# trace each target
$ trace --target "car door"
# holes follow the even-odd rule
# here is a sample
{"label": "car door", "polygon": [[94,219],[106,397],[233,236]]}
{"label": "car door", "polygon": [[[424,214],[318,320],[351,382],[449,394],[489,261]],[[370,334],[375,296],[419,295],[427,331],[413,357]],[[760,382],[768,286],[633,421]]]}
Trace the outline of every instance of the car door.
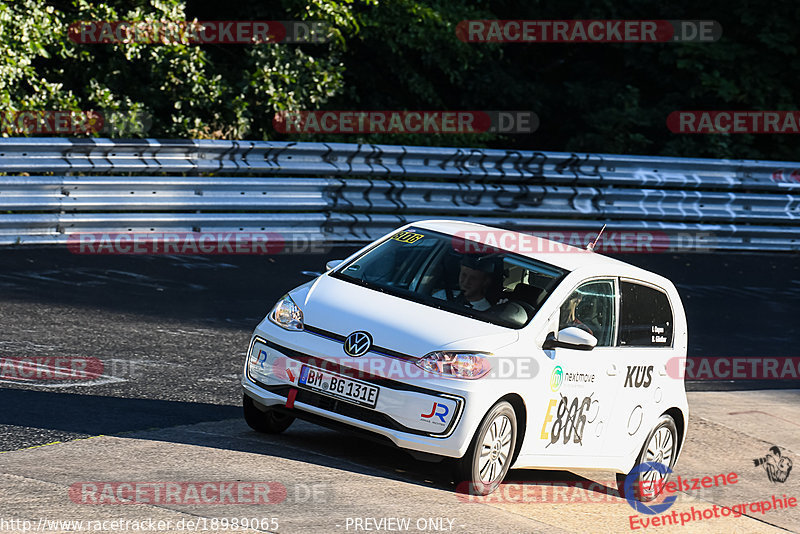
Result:
{"label": "car door", "polygon": [[616,417],[612,420],[608,439],[606,443],[606,454],[631,455],[638,453],[651,427],[651,423],[670,407],[666,405],[673,396],[672,388],[681,385],[667,376],[666,364],[672,355],[674,324],[673,312],[667,293],[662,289],[652,284],[638,280],[621,278],[619,282],[620,306],[617,346],[613,359],[619,372],[613,379],[613,386],[617,393]]}
{"label": "car door", "polygon": [[547,356],[543,365],[544,376],[547,380],[550,394],[536,436],[539,441],[538,453],[550,456],[572,457],[575,464],[574,457],[593,458],[602,455],[616,393],[614,386],[615,378],[612,353],[616,351],[617,315],[617,286],[614,278],[598,278],[581,282],[553,314],[548,323],[548,332],[557,332],[569,326],[583,329],[597,338],[597,345],[591,351],[560,347],[544,351]]}

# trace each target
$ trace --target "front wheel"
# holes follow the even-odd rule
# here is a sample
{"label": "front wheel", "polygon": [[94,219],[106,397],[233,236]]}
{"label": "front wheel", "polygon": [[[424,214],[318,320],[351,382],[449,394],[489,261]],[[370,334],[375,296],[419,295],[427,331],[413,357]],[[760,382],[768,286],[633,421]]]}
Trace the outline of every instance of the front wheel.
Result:
{"label": "front wheel", "polygon": [[517,429],[516,416],[512,406],[507,401],[501,401],[490,410],[477,431],[466,454],[456,462],[456,475],[457,489],[472,495],[487,495],[495,490],[506,476],[512,460],[516,443]]}
{"label": "front wheel", "polygon": [[[636,461],[635,467],[647,462],[656,462],[666,466],[670,471],[676,462],[677,442],[677,429],[674,421],[670,415],[663,415],[649,434]],[[638,473],[633,484],[633,497],[641,502],[648,502],[656,499],[663,489],[669,476],[669,470],[663,474],[654,469],[648,469]],[[617,474],[617,484],[620,495],[624,497],[624,486],[626,478],[626,474]]]}
{"label": "front wheel", "polygon": [[292,424],[295,418],[291,415],[281,413],[269,408],[263,412],[248,395],[243,394],[243,406],[244,418],[250,428],[258,432],[272,434],[282,433]]}

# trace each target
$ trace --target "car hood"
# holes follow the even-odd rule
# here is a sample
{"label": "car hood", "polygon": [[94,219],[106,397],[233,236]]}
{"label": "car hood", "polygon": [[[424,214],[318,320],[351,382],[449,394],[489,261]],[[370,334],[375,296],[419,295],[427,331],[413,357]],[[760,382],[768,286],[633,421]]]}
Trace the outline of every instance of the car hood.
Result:
{"label": "car hood", "polygon": [[444,349],[455,350],[471,350],[491,352],[516,341],[519,337],[518,331],[438,309],[328,276],[321,276],[313,284],[300,287],[291,292],[291,296],[303,311],[305,324],[344,336],[356,331],[366,331],[370,333],[376,346],[389,349],[415,357],[421,357],[432,351]]}

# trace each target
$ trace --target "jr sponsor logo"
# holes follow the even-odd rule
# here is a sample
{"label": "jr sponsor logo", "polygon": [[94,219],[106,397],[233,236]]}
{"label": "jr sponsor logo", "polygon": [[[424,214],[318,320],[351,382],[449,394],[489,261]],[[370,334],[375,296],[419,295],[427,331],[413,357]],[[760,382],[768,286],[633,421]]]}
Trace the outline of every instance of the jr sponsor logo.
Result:
{"label": "jr sponsor logo", "polygon": [[[446,418],[449,413],[449,409],[446,405],[434,402],[430,414],[419,414],[424,419],[431,419],[433,423],[440,424],[446,424]],[[440,418],[441,423],[435,422],[432,418],[435,417]]]}
{"label": "jr sponsor logo", "polygon": [[637,388],[642,387],[646,388],[650,386],[652,382],[652,377],[653,365],[649,366],[627,366],[627,372],[624,387],[635,387]]}

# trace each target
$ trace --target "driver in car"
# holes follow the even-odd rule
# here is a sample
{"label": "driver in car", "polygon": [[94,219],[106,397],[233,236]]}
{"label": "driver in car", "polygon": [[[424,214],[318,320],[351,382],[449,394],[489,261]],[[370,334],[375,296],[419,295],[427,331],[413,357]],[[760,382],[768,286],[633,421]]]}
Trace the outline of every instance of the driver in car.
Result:
{"label": "driver in car", "polygon": [[493,305],[486,296],[492,282],[492,275],[494,267],[492,263],[473,256],[465,256],[461,259],[458,283],[460,290],[442,289],[431,295],[435,298],[460,304],[479,311],[486,311]]}

